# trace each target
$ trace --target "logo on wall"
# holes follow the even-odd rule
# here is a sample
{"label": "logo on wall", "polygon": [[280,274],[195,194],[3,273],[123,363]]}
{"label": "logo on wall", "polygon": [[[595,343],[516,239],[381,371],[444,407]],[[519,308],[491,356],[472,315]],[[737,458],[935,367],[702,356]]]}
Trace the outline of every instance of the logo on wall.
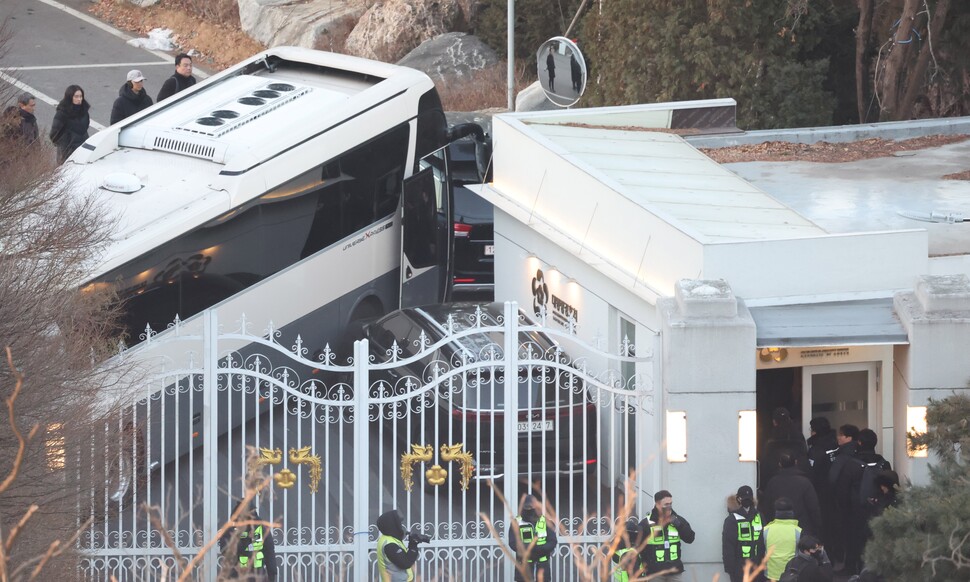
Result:
{"label": "logo on wall", "polygon": [[537,269],[536,275],[532,280],[532,288],[534,312],[537,317],[541,317],[549,298],[548,288],[543,278],[543,273],[541,269]]}

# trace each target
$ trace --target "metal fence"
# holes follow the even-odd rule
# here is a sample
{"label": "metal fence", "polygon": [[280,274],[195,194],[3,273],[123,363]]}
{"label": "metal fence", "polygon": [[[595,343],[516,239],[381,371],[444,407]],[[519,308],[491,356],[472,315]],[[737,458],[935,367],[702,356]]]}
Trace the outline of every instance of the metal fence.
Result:
{"label": "metal fence", "polygon": [[190,566],[193,579],[214,581],[222,562],[217,536],[244,492],[244,481],[256,471],[273,477],[255,501],[260,518],[272,522],[280,580],[375,580],[376,517],[397,507],[407,523],[433,538],[422,546],[416,568],[421,580],[512,580],[512,565],[506,554],[509,524],[526,493],[538,497],[561,542],[552,560],[558,579],[602,579],[609,575],[602,547],[612,537],[628,491],[643,491],[635,476],[653,451],[633,437],[653,412],[651,345],[639,350],[625,340],[615,355],[578,340],[575,331],[532,323],[510,302],[499,315],[479,309],[423,329],[389,321],[380,333],[354,343],[354,356],[341,363],[328,346],[312,354],[299,337],[284,341],[277,329],[254,334],[245,318],[234,331],[222,331],[214,311],[205,312],[190,325],[178,321],[161,335],[146,329],[146,342],[120,356],[138,361],[147,371],[142,397],[76,450],[81,520],[92,520],[79,541],[84,579],[152,580],[174,579]]}

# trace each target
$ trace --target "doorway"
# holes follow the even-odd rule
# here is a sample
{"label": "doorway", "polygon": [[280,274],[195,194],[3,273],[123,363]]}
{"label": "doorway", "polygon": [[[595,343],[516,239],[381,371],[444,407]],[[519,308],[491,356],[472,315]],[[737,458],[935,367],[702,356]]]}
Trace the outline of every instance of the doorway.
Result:
{"label": "doorway", "polygon": [[877,421],[870,403],[876,402],[877,382],[877,362],[864,362],[862,363],[812,366],[801,368],[802,383],[806,388],[802,393],[802,425],[807,438],[810,434],[808,430],[809,422],[814,417],[826,417],[834,430],[845,424],[853,424],[861,429],[876,426]]}
{"label": "doorway", "polygon": [[803,389],[802,388],[803,376],[801,367],[757,369],[756,380],[757,451],[759,456],[758,469],[758,488],[762,490],[777,468],[763,466],[761,456],[767,449],[766,444],[772,439],[774,431],[772,421],[774,409],[781,407],[787,409],[796,423],[802,416]]}

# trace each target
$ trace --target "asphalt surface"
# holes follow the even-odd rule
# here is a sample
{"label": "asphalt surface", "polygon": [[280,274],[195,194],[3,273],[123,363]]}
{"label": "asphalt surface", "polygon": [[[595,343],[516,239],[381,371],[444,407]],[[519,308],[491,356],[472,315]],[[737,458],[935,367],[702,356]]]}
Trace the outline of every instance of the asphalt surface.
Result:
{"label": "asphalt surface", "polygon": [[153,99],[164,80],[174,72],[174,55],[135,47],[126,43],[132,37],[94,18],[87,13],[91,0],[1,0],[0,5],[0,22],[4,22],[12,36],[4,47],[5,53],[0,58],[0,83],[15,86],[13,95],[25,91],[35,94],[38,104],[35,112],[43,136],[47,135],[57,102],[61,99],[67,86],[74,84],[81,85],[91,106],[91,134],[108,125],[112,105],[130,69],[139,69],[146,77],[145,88]]}

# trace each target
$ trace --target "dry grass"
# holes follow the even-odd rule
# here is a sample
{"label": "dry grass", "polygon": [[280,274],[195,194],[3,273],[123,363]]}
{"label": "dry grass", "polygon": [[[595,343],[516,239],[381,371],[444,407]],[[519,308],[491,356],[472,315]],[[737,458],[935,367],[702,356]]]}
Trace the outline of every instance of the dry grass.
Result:
{"label": "dry grass", "polygon": [[879,138],[871,138],[853,142],[839,143],[819,142],[811,144],[773,141],[719,148],[701,148],[701,152],[719,163],[731,163],[755,161],[804,161],[822,163],[841,163],[896,155],[900,153],[933,148],[969,140],[969,135],[932,135],[900,140],[890,140]]}
{"label": "dry grass", "polygon": [[[503,62],[492,67],[475,72],[469,77],[452,81],[447,83],[441,80],[435,80],[445,111],[478,111],[496,108],[506,109],[507,105],[507,65]],[[517,65],[515,75],[515,91],[517,92],[534,81],[534,74],[529,71],[528,67]]]}
{"label": "dry grass", "polygon": [[[153,28],[167,28],[173,30],[173,40],[181,51],[196,50],[199,54],[194,60],[205,67],[220,70],[237,63],[267,48],[239,30],[237,10],[234,23],[227,5],[236,3],[229,0],[170,0],[148,8],[138,8],[122,0],[103,0],[90,8],[91,13],[103,20],[132,34],[144,36]],[[219,16],[210,22],[206,9]],[[187,12],[188,5],[199,7],[197,12]]]}

